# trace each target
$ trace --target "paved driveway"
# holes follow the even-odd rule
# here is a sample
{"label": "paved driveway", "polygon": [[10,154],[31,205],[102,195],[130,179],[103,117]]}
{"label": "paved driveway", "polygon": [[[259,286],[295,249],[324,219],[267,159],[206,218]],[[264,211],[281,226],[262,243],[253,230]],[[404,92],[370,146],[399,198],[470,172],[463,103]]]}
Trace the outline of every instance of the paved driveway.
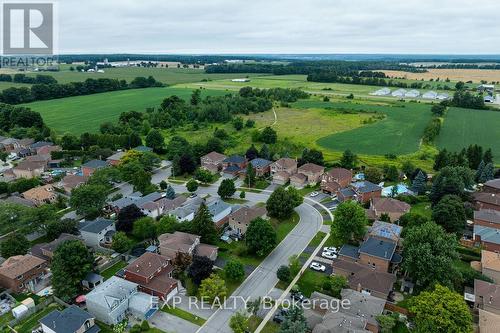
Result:
{"label": "paved driveway", "polygon": [[169,314],[162,311],[157,311],[149,321],[151,325],[165,332],[190,333],[195,333],[199,328],[199,326],[178,317]]}
{"label": "paved driveway", "polygon": [[322,226],[322,218],[318,211],[308,204],[303,204],[296,209],[300,217],[299,223],[277,247],[255,270],[240,286],[233,294],[229,308],[219,309],[201,328],[198,332],[225,332],[230,333],[231,331],[228,325],[231,316],[236,312],[244,308],[245,304],[241,298],[246,299],[252,299],[265,296],[270,292],[278,281],[276,276],[276,272],[279,266],[288,262],[288,258],[292,255],[301,253]]}

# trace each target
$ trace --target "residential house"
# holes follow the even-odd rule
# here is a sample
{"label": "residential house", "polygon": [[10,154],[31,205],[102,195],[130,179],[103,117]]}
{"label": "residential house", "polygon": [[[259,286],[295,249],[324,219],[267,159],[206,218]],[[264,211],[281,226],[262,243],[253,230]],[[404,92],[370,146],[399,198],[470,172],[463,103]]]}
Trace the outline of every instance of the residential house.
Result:
{"label": "residential house", "polygon": [[19,141],[18,139],[12,138],[0,137],[0,144],[3,151],[10,152],[16,149],[20,148]]}
{"label": "residential house", "polygon": [[29,178],[40,177],[47,167],[47,163],[44,161],[25,161],[20,162],[17,166],[11,169],[16,178]]}
{"label": "residential house", "polygon": [[492,228],[496,229],[500,229],[500,211],[489,209],[482,209],[478,211],[474,211],[474,224]]}
{"label": "residential house", "polygon": [[476,247],[480,247],[486,250],[496,252],[500,252],[500,229],[497,228],[493,228],[481,225],[475,224],[473,228],[473,240]]}
{"label": "residential house", "polygon": [[499,285],[481,280],[475,279],[474,284],[475,308],[484,310],[495,314],[500,315],[500,285]]}
{"label": "residential house", "polygon": [[482,333],[497,333],[500,326],[500,315],[495,314],[481,309],[479,309],[479,323],[478,321],[479,328],[479,332]]}
{"label": "residential house", "polygon": [[96,319],[108,325],[114,325],[121,322],[126,319],[129,313],[139,320],[148,320],[158,309],[158,297],[148,295],[137,290],[139,285],[127,280],[114,276],[99,285],[93,290],[86,295],[86,301],[87,311]]}
{"label": "residential house", "polygon": [[12,195],[8,197],[3,201],[15,204],[20,205],[27,207],[36,207],[34,203],[31,201],[21,197],[17,195]]}
{"label": "residential house", "polygon": [[61,151],[62,149],[60,146],[56,145],[47,145],[39,147],[36,150],[36,155],[48,156],[50,161],[52,159],[51,157],[51,153],[54,152]]}
{"label": "residential house", "polygon": [[212,217],[212,221],[215,223],[218,228],[222,227],[227,221],[227,217],[232,211],[232,206],[224,201],[220,199],[216,198],[212,198],[207,200],[206,204],[209,211]]}
{"label": "residential house", "polygon": [[342,168],[334,168],[324,173],[321,177],[321,190],[328,193],[335,194],[339,189],[347,187],[351,183],[353,175],[352,171]]}
{"label": "residential house", "polygon": [[490,180],[484,183],[483,188],[483,192],[491,193],[500,194],[500,178],[495,179],[491,180]]}
{"label": "residential house", "polygon": [[250,162],[254,170],[255,170],[256,176],[260,177],[264,177],[269,175],[272,162],[272,161],[267,160],[262,158],[256,158],[250,161]]}
{"label": "residential house", "polygon": [[[385,300],[363,293],[348,289],[342,289],[340,300],[330,296],[322,294],[318,292],[313,292],[310,299],[313,306],[303,310],[309,330],[315,333],[361,333],[366,332],[379,333],[379,325],[376,318],[383,313],[386,302]],[[350,302],[349,306],[338,306],[342,301],[348,299]]]}
{"label": "residential house", "polygon": [[120,163],[122,158],[125,154],[125,152],[121,151],[119,151],[114,154],[106,158],[107,163],[110,165],[114,166],[118,166]]}
{"label": "residential house", "polygon": [[221,171],[222,171],[223,167],[224,159],[225,161],[228,157],[224,155],[214,151],[211,152],[201,157],[200,160],[201,168],[202,168],[209,171],[213,173],[217,173]]}
{"label": "residential house", "polygon": [[186,197],[180,195],[173,199],[166,198],[166,194],[161,192],[155,192],[145,195],[139,192],[134,192],[134,193],[114,201],[115,202],[110,203],[109,208],[117,214],[124,207],[134,204],[146,215],[155,218],[175,209],[175,208],[179,207],[186,201]]}
{"label": "residential house", "polygon": [[337,191],[337,196],[339,201],[341,202],[349,200],[355,200],[361,203],[367,203],[372,199],[381,197],[381,193],[382,189],[381,187],[368,181],[359,181],[352,183],[348,188],[343,188]]}
{"label": "residential house", "polygon": [[168,233],[163,234],[158,237],[159,245],[159,251],[161,255],[171,258],[175,258],[178,252],[180,252],[192,256],[196,255],[201,256],[205,256],[214,261],[217,257],[218,251],[217,247],[201,243],[200,242],[200,236],[177,231],[172,234]]}
{"label": "residential house", "polygon": [[62,188],[69,195],[72,191],[74,189],[81,185],[85,184],[88,179],[89,178],[82,175],[74,174],[70,174],[66,176],[58,183],[57,187]]}
{"label": "residential house", "polygon": [[[294,174],[289,177],[290,182],[290,186],[291,185],[299,189],[305,187],[307,184],[307,176],[301,173],[297,173],[295,174]],[[279,180],[279,176],[277,179]],[[278,175],[279,173],[275,174]],[[283,184],[286,183],[285,181]],[[287,174],[286,171],[285,174]]]}
{"label": "residential house", "polygon": [[492,279],[496,284],[500,284],[500,253],[485,250],[481,250],[481,273],[486,276]]}
{"label": "residential house", "polygon": [[98,218],[98,219],[91,221],[80,222],[79,230],[85,244],[90,247],[97,248],[101,246],[108,246],[111,244],[113,235],[115,234],[116,230],[114,221],[102,218]]}
{"label": "residential house", "polygon": [[238,155],[233,155],[231,156],[226,158],[223,162],[223,171],[225,175],[236,177],[241,175],[244,174],[246,166],[247,166],[247,160],[245,157]]}
{"label": "residential house", "polygon": [[313,163],[307,163],[297,168],[297,173],[305,175],[307,178],[306,183],[307,181],[307,185],[315,185],[319,182],[321,181],[321,177],[324,172],[324,167]]}
{"label": "residential house", "polygon": [[99,285],[104,282],[104,278],[100,275],[90,271],[82,281],[82,283],[83,287],[87,290],[92,290]]}
{"label": "residential house", "polygon": [[167,301],[175,295],[178,291],[178,285],[176,280],[171,276],[174,269],[170,258],[154,253],[146,252],[137,259],[128,265],[124,270],[124,279],[139,284],[139,290],[150,295],[159,297],[162,301]]}
{"label": "residential house", "polygon": [[374,269],[362,263],[337,258],[332,261],[333,274],[343,276],[346,278],[351,289],[384,299],[387,299],[393,289],[393,286],[397,279],[396,275]]}
{"label": "residential house", "polygon": [[28,255],[21,255],[13,256],[5,260],[0,266],[0,286],[6,289],[10,289],[15,293],[28,292],[38,292],[39,284],[43,282],[46,278],[47,270],[47,262],[44,260],[35,256],[27,254]]}
{"label": "residential house", "polygon": [[398,244],[400,240],[402,230],[401,226],[391,223],[380,221],[376,221],[368,228],[367,238],[371,237],[376,239],[387,240]]}
{"label": "residential house", "polygon": [[495,193],[481,192],[477,192],[472,195],[476,203],[476,208],[477,210],[486,209],[490,209],[500,211],[500,195],[499,195]]}
{"label": "residential house", "polygon": [[[271,164],[270,168],[271,174],[273,178],[273,183],[283,185],[288,181],[289,177],[297,172],[297,162],[295,159],[287,158],[281,158],[275,162]],[[286,179],[285,183],[283,181]]]}
{"label": "residential house", "polygon": [[51,142],[45,141],[38,141],[28,146],[32,152],[32,154],[33,154],[37,155],[41,148],[43,151],[44,147],[49,147],[55,145]]}
{"label": "residential house", "polygon": [[85,311],[75,305],[72,305],[62,311],[54,310],[39,320],[43,333],[96,333],[100,332],[100,328],[96,325],[95,318]]}
{"label": "residential house", "polygon": [[239,236],[241,236],[245,234],[249,225],[251,221],[255,220],[257,218],[267,218],[267,211],[265,207],[256,206],[250,207],[244,206],[229,215],[229,225],[234,232]]}
{"label": "residential house", "polygon": [[53,257],[54,253],[58,246],[67,241],[74,240],[81,240],[81,238],[75,235],[64,233],[62,233],[58,238],[48,243],[42,243],[34,245],[30,250],[30,254],[50,262]]}
{"label": "residential house", "polygon": [[84,177],[89,177],[97,170],[107,167],[108,165],[106,161],[98,160],[92,160],[83,164],[81,168]]}
{"label": "residential house", "polygon": [[400,217],[410,211],[411,206],[405,202],[395,199],[391,198],[379,197],[375,197],[371,199],[370,207],[367,211],[367,217],[373,220],[380,219],[384,214],[390,217],[390,221],[398,221]]}
{"label": "residential house", "polygon": [[48,185],[39,186],[26,191],[21,194],[25,199],[29,200],[35,204],[36,206],[40,206],[44,204],[50,203],[54,203],[57,199],[57,194],[54,190],[53,184],[46,184]]}

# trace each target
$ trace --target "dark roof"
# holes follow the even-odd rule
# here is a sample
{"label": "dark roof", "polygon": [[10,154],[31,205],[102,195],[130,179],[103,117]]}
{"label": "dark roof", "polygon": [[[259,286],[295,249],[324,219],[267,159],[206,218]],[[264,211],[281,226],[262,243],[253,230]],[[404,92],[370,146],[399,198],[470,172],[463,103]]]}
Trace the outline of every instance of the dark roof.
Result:
{"label": "dark roof", "polygon": [[355,195],[356,194],[353,189],[349,188],[344,188],[340,190],[340,193],[345,197],[351,197]]}
{"label": "dark roof", "polygon": [[237,172],[243,169],[241,169],[241,168],[235,165],[231,165],[229,166],[223,170],[224,172],[228,173],[232,173]]}
{"label": "dark roof", "polygon": [[347,245],[343,245],[339,251],[339,255],[341,255],[356,259],[359,257],[359,247],[354,246],[345,244]]}
{"label": "dark roof", "polygon": [[246,158],[242,156],[238,155],[232,155],[224,160],[225,163],[237,163],[235,164],[244,163],[246,160]]}
{"label": "dark roof", "polygon": [[493,179],[488,181],[483,185],[491,187],[498,189],[500,189],[500,178],[496,178],[498,179]]}
{"label": "dark roof", "polygon": [[[73,305],[61,311],[55,310],[39,320],[40,323],[48,327],[52,330],[57,333],[74,333],[82,327],[85,323],[89,319],[93,318],[89,313],[81,309],[77,305]],[[93,327],[86,331],[87,332],[98,333],[100,330],[98,326],[94,325]]]}
{"label": "dark roof", "polygon": [[500,211],[493,210],[489,209],[483,209],[478,211],[474,211],[474,219],[482,220],[488,222],[500,224]]}
{"label": "dark roof", "polygon": [[82,165],[82,167],[85,167],[95,169],[102,168],[108,166],[107,162],[106,161],[98,160],[91,160]]}
{"label": "dark roof", "polygon": [[361,245],[359,249],[360,253],[364,253],[373,256],[381,258],[387,260],[391,260],[395,251],[396,247],[396,243],[382,240],[370,237],[364,241]]}
{"label": "dark roof", "polygon": [[83,222],[83,226],[80,227],[80,231],[83,231],[91,233],[98,233],[110,226],[114,223],[112,220],[102,219],[98,219],[93,221]]}
{"label": "dark roof", "polygon": [[266,167],[267,166],[271,164],[272,162],[268,160],[260,158],[256,158],[250,161],[253,167],[260,168]]}
{"label": "dark roof", "polygon": [[353,187],[358,191],[362,193],[367,193],[372,192],[381,191],[382,188],[379,186],[375,184],[368,181],[360,181],[352,184]]}
{"label": "dark roof", "polygon": [[30,148],[35,148],[33,149],[39,148],[45,146],[52,146],[53,144],[52,142],[44,141],[40,141],[36,142],[30,145]]}
{"label": "dark roof", "polygon": [[104,278],[102,276],[93,272],[91,272],[87,274],[84,280],[89,282],[91,283],[95,283],[100,281]]}

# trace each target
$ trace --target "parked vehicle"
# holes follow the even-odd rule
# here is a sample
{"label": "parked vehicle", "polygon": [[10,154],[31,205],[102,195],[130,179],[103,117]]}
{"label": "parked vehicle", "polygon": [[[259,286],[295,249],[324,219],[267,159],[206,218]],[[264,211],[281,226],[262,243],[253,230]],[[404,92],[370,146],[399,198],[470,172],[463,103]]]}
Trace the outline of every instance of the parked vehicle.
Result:
{"label": "parked vehicle", "polygon": [[189,198],[193,198],[197,197],[197,194],[196,193],[192,193],[189,197]]}
{"label": "parked vehicle", "polygon": [[311,192],[309,196],[311,197],[315,197],[319,195],[319,193],[315,191],[313,192]]}
{"label": "parked vehicle", "polygon": [[294,300],[300,302],[304,302],[306,300],[305,296],[301,293],[299,292],[295,292],[297,293],[292,293],[291,296],[292,300]]}
{"label": "parked vehicle", "polygon": [[327,251],[323,251],[322,254],[322,256],[328,259],[335,259],[337,258],[337,254],[336,254],[332,252]]}
{"label": "parked vehicle", "polygon": [[283,322],[284,321],[286,317],[287,311],[286,309],[279,309],[276,313],[273,318],[273,321],[279,324]]}
{"label": "parked vehicle", "polygon": [[327,268],[323,265],[317,262],[313,262],[310,264],[310,268],[314,270],[324,272],[326,269]]}
{"label": "parked vehicle", "polygon": [[338,252],[338,249],[335,247],[324,247],[323,250],[325,252],[331,252],[335,254],[339,253]]}

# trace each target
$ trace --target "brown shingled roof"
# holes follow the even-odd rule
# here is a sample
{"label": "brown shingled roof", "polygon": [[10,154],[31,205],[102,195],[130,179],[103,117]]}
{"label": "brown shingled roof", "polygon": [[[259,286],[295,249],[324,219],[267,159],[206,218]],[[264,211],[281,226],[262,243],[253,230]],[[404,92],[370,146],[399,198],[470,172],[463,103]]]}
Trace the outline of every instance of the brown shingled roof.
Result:
{"label": "brown shingled roof", "polygon": [[381,212],[385,212],[404,213],[409,211],[411,207],[410,205],[404,202],[391,198],[373,198],[372,200],[373,206],[375,210]]}
{"label": "brown shingled roof", "polygon": [[491,187],[498,189],[500,189],[500,178],[496,178],[498,179],[493,179],[488,181],[483,185]]}
{"label": "brown shingled roof", "polygon": [[283,168],[289,168],[294,167],[297,163],[298,162],[294,159],[288,158],[281,158],[275,162],[276,164],[281,166]]}
{"label": "brown shingled roof", "polygon": [[496,194],[483,192],[478,192],[473,194],[474,201],[475,200],[481,202],[487,203],[500,206],[500,194]]}
{"label": "brown shingled roof", "polygon": [[321,173],[324,171],[324,167],[313,163],[306,163],[298,168],[298,172],[315,173]]}
{"label": "brown shingled roof", "polygon": [[9,258],[4,262],[0,266],[0,274],[9,278],[14,279],[21,275],[26,273],[40,265],[44,264],[46,261],[42,259],[32,255],[26,254],[28,255],[21,255],[13,256]]}
{"label": "brown shingled roof", "polygon": [[352,173],[350,170],[342,168],[334,168],[330,170],[325,173],[329,176],[337,179],[352,178]]}
{"label": "brown shingled roof", "polygon": [[485,250],[481,250],[481,265],[483,269],[488,269],[500,272],[500,254],[495,252]]}
{"label": "brown shingled roof", "polygon": [[213,161],[221,161],[227,158],[226,156],[217,152],[213,151],[201,157],[204,158],[208,158]]}
{"label": "brown shingled roof", "polygon": [[229,219],[233,219],[239,222],[246,224],[250,223],[253,220],[259,217],[261,217],[267,214],[267,211],[265,207],[261,207],[255,206],[253,207],[242,207],[229,215]]}
{"label": "brown shingled roof", "polygon": [[137,259],[127,266],[124,270],[144,277],[149,277],[151,276],[160,269],[169,265],[170,261],[170,258],[154,253],[146,252]]}

